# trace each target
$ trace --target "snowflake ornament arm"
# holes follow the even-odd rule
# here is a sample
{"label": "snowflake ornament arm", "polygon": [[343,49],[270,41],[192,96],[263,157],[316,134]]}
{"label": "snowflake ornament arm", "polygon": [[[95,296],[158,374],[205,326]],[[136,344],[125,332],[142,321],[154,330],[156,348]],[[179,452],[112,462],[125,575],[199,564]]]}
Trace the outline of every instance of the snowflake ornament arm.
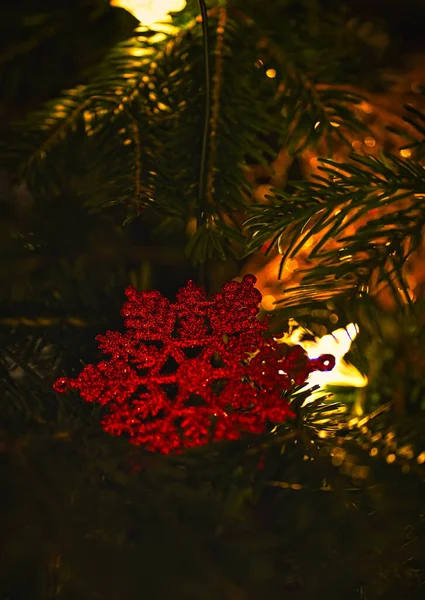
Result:
{"label": "snowflake ornament arm", "polygon": [[55,381],[54,388],[60,394],[72,389],[78,390],[84,400],[104,405],[107,410],[102,422],[104,430],[113,435],[126,435],[131,443],[145,446],[148,450],[165,453],[177,452],[214,441],[239,439],[244,433],[260,434],[293,415],[287,401],[282,398],[282,392],[304,382],[312,371],[325,371],[334,368],[334,357],[325,354],[311,361],[300,346],[291,347],[264,338],[268,322],[257,319],[261,295],[255,287],[256,277],[247,274],[241,282],[227,282],[219,293],[208,299],[203,289],[191,282],[178,292],[175,304],[156,292],[138,292],[132,286],[126,289],[127,301],[121,310],[126,328],[125,333],[109,332],[97,337],[101,351],[111,356],[110,360],[86,366],[76,379],[62,378]]}

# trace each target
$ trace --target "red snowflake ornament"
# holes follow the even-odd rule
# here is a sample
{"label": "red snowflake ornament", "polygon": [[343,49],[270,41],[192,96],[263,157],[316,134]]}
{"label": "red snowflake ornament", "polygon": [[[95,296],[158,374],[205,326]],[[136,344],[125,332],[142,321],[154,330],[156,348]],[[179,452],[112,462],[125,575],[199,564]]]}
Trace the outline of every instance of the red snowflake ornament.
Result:
{"label": "red snowflake ornament", "polygon": [[108,406],[102,423],[104,430],[113,435],[126,435],[133,444],[144,445],[148,450],[168,453],[206,444],[211,441],[237,439],[244,433],[264,433],[269,425],[281,423],[292,414],[287,401],[282,398],[282,392],[304,382],[313,370],[330,370],[336,361],[328,354],[311,361],[300,346],[291,347],[263,337],[268,323],[257,319],[261,293],[253,287],[257,278],[247,274],[241,283],[234,281],[225,284],[220,292],[208,299],[203,289],[191,282],[178,292],[176,302],[172,303],[158,292],[138,292],[132,286],[126,289],[127,301],[121,310],[127,330],[123,333],[109,331],[97,337],[101,351],[112,356],[110,360],[86,366],[76,379],[62,378],[55,382],[54,388],[59,394],[75,388],[84,400]]}

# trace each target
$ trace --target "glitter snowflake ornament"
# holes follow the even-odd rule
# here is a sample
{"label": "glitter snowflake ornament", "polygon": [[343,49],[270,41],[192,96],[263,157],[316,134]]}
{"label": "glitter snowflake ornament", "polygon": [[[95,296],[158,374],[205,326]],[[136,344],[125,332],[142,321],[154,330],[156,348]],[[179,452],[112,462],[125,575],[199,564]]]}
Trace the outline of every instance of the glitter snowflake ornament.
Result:
{"label": "glitter snowflake ornament", "polygon": [[178,292],[174,304],[157,292],[138,292],[132,286],[126,289],[127,300],[121,311],[127,330],[123,333],[110,331],[97,337],[101,350],[112,358],[95,365],[87,365],[76,379],[62,378],[55,382],[54,389],[61,394],[73,389],[78,390],[84,400],[104,405],[106,413],[102,422],[103,429],[110,434],[127,436],[131,443],[145,446],[148,450],[166,453],[174,452],[220,440],[235,440],[245,433],[260,434],[292,415],[290,407],[283,394],[304,382],[312,371],[325,371],[333,368],[335,359],[329,354],[311,360],[301,346],[289,346],[266,338],[267,321],[257,319],[261,294],[254,286],[256,278],[248,274],[241,282],[233,281],[225,284],[220,292],[208,299],[203,289],[191,282]]}

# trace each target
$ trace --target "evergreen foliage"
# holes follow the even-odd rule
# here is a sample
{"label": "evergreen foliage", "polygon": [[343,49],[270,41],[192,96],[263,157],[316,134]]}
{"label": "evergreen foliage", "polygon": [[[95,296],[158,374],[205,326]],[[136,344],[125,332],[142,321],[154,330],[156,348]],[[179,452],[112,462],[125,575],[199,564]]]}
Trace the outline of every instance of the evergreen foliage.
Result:
{"label": "evergreen foliage", "polygon": [[[292,302],[299,304],[306,301],[330,297],[343,291],[368,291],[373,275],[388,283],[398,301],[411,302],[401,271],[406,259],[420,245],[425,219],[423,201],[425,190],[425,171],[422,165],[416,161],[403,159],[392,154],[382,155],[380,159],[353,154],[351,163],[339,163],[329,159],[321,159],[323,176],[315,176],[315,181],[294,183],[298,192],[294,194],[278,191],[270,204],[252,207],[253,216],[246,223],[253,232],[253,247],[259,247],[271,238],[276,243],[285,238],[286,247],[282,252],[282,266],[287,258],[294,258],[313,236],[322,233],[309,246],[309,258],[318,260],[317,267],[307,272],[302,284],[295,289],[286,289],[287,294],[293,294]],[[347,234],[348,227],[358,224],[354,234]],[[336,247],[330,249],[325,246],[331,240]],[[386,213],[369,216],[384,208]],[[419,153],[421,141],[416,146]],[[360,221],[366,217],[366,222]]]}
{"label": "evergreen foliage", "polygon": [[[4,164],[18,167],[19,175],[39,197],[58,196],[66,189],[83,197],[90,207],[95,208],[125,203],[127,221],[149,208],[183,224],[196,213],[196,193],[202,126],[202,101],[204,86],[201,29],[197,25],[193,3],[188,8],[179,33],[151,44],[152,33],[137,31],[134,37],[119,44],[104,59],[88,84],[66,91],[61,98],[49,102],[12,130],[13,142],[4,142],[2,154]],[[323,44],[345,19],[332,11],[325,19],[320,37],[305,25],[308,8],[290,12],[290,20],[279,19],[286,2],[264,13],[258,22],[255,3],[230,3],[226,6],[216,6],[210,10],[211,65],[213,70],[211,128],[208,152],[206,223],[190,241],[188,251],[194,262],[202,262],[214,255],[225,258],[231,244],[243,241],[234,214],[246,210],[246,199],[249,192],[245,176],[246,166],[253,163],[264,164],[274,156],[278,147],[285,143],[292,153],[325,139],[328,144],[344,138],[344,131],[365,128],[349,108],[361,98],[338,87],[338,83],[347,81],[347,75],[339,70],[346,53],[343,39],[336,40],[333,47]],[[272,71],[274,77],[264,76]]]}

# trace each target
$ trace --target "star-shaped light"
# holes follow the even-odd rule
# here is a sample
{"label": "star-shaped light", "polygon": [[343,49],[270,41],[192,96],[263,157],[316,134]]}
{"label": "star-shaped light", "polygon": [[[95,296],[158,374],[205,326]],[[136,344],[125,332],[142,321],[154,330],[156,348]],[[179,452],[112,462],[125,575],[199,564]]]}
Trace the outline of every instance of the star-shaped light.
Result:
{"label": "star-shaped light", "polygon": [[[303,327],[297,327],[291,332],[283,337],[279,341],[287,343],[291,345],[300,345],[307,353],[310,359],[314,359],[323,354],[332,354],[335,358],[335,367],[331,371],[325,372],[315,372],[310,374],[308,380],[309,386],[319,385],[322,389],[329,385],[334,386],[341,386],[361,388],[367,386],[369,380],[355,367],[343,359],[350,349],[352,343],[359,332],[358,326],[352,322],[344,328],[338,329],[320,338],[315,336],[312,340],[312,333]],[[306,335],[308,339],[303,339]]]}

